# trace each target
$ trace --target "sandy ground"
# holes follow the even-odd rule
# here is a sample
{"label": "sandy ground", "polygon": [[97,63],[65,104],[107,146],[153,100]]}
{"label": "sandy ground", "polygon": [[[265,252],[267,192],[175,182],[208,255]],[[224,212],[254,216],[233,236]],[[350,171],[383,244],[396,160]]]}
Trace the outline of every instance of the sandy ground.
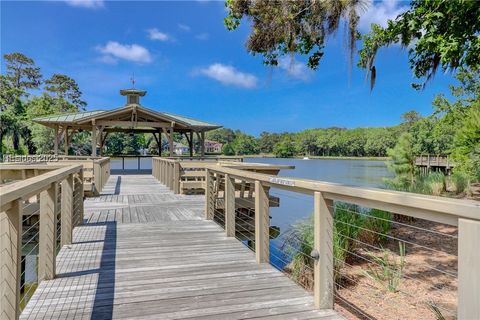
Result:
{"label": "sandy ground", "polygon": [[[432,307],[433,304],[445,319],[455,319],[456,310],[457,280],[457,228],[418,219],[407,223],[413,227],[394,224],[390,235],[413,244],[406,243],[406,251],[404,275],[399,285],[397,292],[390,292],[385,288],[385,284],[380,283],[367,276],[365,271],[372,267],[372,264],[360,257],[369,258],[366,247],[358,247],[355,251],[357,255],[347,261],[348,265],[342,273],[345,279],[343,283],[339,284],[337,291],[336,308],[346,319],[438,319]],[[390,239],[383,245],[393,252],[399,253],[398,241]],[[414,227],[434,231],[439,233],[434,233],[412,228]],[[372,251],[372,247],[367,250]]]}

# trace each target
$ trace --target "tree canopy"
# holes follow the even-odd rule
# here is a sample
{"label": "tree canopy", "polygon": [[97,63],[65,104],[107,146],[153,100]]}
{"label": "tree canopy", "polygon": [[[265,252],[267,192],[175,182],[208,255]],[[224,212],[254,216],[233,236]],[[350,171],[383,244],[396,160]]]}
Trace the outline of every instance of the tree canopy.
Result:
{"label": "tree canopy", "polygon": [[252,29],[246,44],[247,49],[250,53],[263,55],[265,65],[278,65],[280,56],[300,53],[308,56],[308,66],[313,69],[317,68],[324,53],[325,44],[329,36],[333,35],[339,28],[341,21],[345,21],[348,40],[347,46],[352,57],[355,50],[355,44],[359,35],[357,31],[360,13],[365,10],[367,1],[361,0],[341,0],[281,1],[260,0],[256,1],[240,0],[226,0],[228,15],[224,21],[227,30],[235,30],[240,24],[243,17],[251,18]]}
{"label": "tree canopy", "polygon": [[384,28],[376,24],[372,25],[371,32],[363,36],[363,47],[360,51],[360,60],[358,64],[361,68],[365,68],[370,73],[372,88],[375,82],[376,73],[375,58],[379,49],[383,47],[398,43],[407,48],[411,67],[416,78],[425,80],[422,84],[414,84],[414,88],[423,88],[428,81],[433,77],[440,66],[444,72],[455,70],[461,66],[474,69],[480,67],[480,2],[468,0],[414,0],[407,11],[399,15],[396,19],[388,21],[388,25]]}

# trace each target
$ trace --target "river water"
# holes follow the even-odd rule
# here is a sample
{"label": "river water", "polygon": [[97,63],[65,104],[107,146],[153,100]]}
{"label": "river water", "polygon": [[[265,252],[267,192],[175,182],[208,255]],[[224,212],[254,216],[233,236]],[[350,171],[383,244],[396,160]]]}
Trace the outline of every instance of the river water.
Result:
{"label": "river water", "polygon": [[[316,159],[304,160],[300,159],[268,158],[245,158],[246,162],[268,163],[271,164],[294,165],[296,169],[281,170],[278,176],[302,178],[337,183],[347,185],[380,188],[384,188],[384,179],[393,176],[388,170],[384,161],[368,160],[330,160]],[[270,208],[271,226],[275,226],[280,228],[280,235],[275,239],[271,240],[271,249],[270,259],[273,265],[279,268],[283,268],[287,262],[288,258],[283,254],[281,248],[284,241],[285,232],[294,224],[311,216],[313,209],[313,197],[305,195],[272,188],[269,193],[280,198],[280,202],[279,207],[274,207]]]}

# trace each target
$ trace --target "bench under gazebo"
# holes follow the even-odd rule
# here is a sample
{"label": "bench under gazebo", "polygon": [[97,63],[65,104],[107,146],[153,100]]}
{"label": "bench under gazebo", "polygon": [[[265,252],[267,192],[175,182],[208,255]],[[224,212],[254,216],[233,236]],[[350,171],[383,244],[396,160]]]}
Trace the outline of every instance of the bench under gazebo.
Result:
{"label": "bench under gazebo", "polygon": [[190,156],[193,156],[193,142],[195,133],[200,144],[200,155],[205,156],[205,132],[216,129],[222,126],[186,117],[164,112],[159,112],[140,105],[140,97],[144,97],[147,91],[135,89],[120,90],[120,94],[128,98],[125,106],[109,110],[101,110],[73,113],[55,115],[36,118],[32,121],[54,129],[55,134],[54,147],[54,153],[58,154],[60,139],[63,135],[65,155],[68,155],[68,150],[74,134],[79,132],[88,131],[92,132],[92,156],[97,156],[97,146],[99,146],[99,155],[102,155],[106,139],[111,132],[120,132],[132,134],[139,133],[151,133],[156,141],[159,148],[159,155],[161,155],[161,149],[162,133],[168,138],[170,155],[174,155],[173,133],[178,133],[185,135],[189,148]]}

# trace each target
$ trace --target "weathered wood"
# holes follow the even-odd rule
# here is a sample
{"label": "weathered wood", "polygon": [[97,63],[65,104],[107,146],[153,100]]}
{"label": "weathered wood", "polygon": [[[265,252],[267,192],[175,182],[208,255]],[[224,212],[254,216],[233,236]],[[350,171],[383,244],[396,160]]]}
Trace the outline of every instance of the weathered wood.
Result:
{"label": "weathered wood", "polygon": [[19,305],[20,301],[21,256],[22,240],[22,213],[23,201],[17,200],[12,203],[10,208],[4,212],[0,212],[0,303],[0,319],[11,320],[17,319],[20,313]]}
{"label": "weathered wood", "polygon": [[205,189],[206,187],[205,194],[205,219],[208,220],[212,220],[214,216],[215,197],[214,192],[214,180],[213,173],[209,170],[207,170],[206,174]]}
{"label": "weathered wood", "polygon": [[173,166],[173,190],[175,194],[179,194],[180,192],[180,165],[178,161],[176,161]]}
{"label": "weathered wood", "polygon": [[479,271],[480,263],[480,251],[479,247],[480,241],[480,221],[475,221],[464,219],[459,219],[458,242],[458,310],[457,319],[480,319],[480,275]]}
{"label": "weathered wood", "polygon": [[266,187],[262,185],[260,181],[255,181],[255,247],[256,261],[259,263],[269,263],[269,206],[268,195]]}
{"label": "weathered wood", "polygon": [[318,255],[318,259],[315,259],[314,266],[314,297],[315,305],[320,309],[332,309],[334,302],[333,289],[334,291],[333,248],[333,200],[325,199],[320,192],[314,192],[314,249]]}
{"label": "weathered wood", "polygon": [[61,186],[62,191],[61,194],[62,199],[61,202],[61,246],[71,244],[72,240],[73,220],[73,192],[74,178],[72,173],[66,179],[62,181]]}
{"label": "weathered wood", "polygon": [[41,192],[40,197],[40,216],[39,239],[39,249],[38,272],[38,276],[39,282],[52,279],[55,277],[55,258],[56,254],[57,224],[57,198],[58,188],[57,183],[53,183],[48,189]]}
{"label": "weathered wood", "polygon": [[234,188],[235,180],[229,177],[228,173],[225,177],[225,231],[227,237],[234,237],[235,235],[235,190]]}

